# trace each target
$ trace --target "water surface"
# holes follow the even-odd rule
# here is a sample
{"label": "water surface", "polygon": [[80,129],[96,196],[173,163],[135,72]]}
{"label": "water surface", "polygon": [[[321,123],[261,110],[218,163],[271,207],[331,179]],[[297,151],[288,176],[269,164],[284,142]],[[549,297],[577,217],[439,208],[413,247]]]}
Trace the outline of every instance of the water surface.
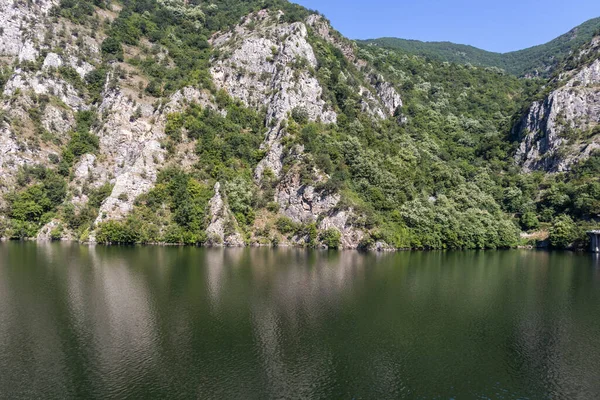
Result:
{"label": "water surface", "polygon": [[270,398],[351,399],[411,398],[600,399],[600,261],[595,255],[520,251],[371,254],[283,249],[243,249],[217,250],[194,248],[137,247],[90,247],[67,244],[0,243],[0,398],[131,398],[266,399]]}

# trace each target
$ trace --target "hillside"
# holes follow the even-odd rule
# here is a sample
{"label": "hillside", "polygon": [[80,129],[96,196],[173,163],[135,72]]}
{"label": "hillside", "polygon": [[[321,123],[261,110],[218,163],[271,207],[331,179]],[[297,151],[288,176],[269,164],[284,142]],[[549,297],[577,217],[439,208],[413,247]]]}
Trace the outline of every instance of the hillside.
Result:
{"label": "hillside", "polygon": [[545,44],[517,51],[505,53],[490,52],[471,46],[446,42],[424,42],[416,40],[410,40],[395,38],[383,38],[359,41],[360,45],[369,45],[401,50],[407,53],[431,58],[442,61],[481,66],[496,67],[503,69],[509,73],[519,76],[536,76],[549,77],[555,68],[576,49],[590,41],[596,32],[600,31],[600,18],[595,18],[587,21],[555,39]]}
{"label": "hillside", "polygon": [[[447,63],[376,46],[358,46],[335,31],[324,17],[285,1],[218,1],[198,4],[175,0],[133,0],[125,3],[70,0],[23,3],[0,0],[0,158],[1,190],[0,236],[11,239],[68,240],[96,243],[160,243],[219,246],[278,245],[363,249],[505,248],[520,245],[520,232],[567,223],[568,244],[581,238],[581,231],[599,217],[600,191],[591,191],[585,206],[576,201],[595,184],[596,155],[591,151],[576,159],[566,172],[530,174],[516,155],[523,135],[515,134],[514,127],[535,101],[562,83],[520,78],[497,69]],[[597,56],[584,48],[560,67],[564,74],[584,74]],[[547,197],[561,192],[563,206],[548,206]],[[565,175],[585,164],[586,177]],[[581,100],[594,108],[594,96]],[[593,77],[587,90],[596,94]]]}

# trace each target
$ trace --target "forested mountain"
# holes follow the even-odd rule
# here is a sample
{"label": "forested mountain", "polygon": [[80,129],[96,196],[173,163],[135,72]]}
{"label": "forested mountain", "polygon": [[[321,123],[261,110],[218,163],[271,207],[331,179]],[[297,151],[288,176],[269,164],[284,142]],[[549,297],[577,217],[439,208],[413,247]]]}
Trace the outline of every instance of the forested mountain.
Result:
{"label": "forested mountain", "polygon": [[517,51],[502,53],[490,52],[471,46],[446,42],[424,42],[416,40],[410,40],[395,38],[383,38],[358,41],[361,45],[368,45],[400,50],[410,54],[431,58],[442,61],[480,66],[497,67],[517,76],[535,76],[550,77],[555,69],[575,50],[589,42],[600,29],[600,18],[595,18],[587,21],[548,43]]}
{"label": "forested mountain", "polygon": [[337,33],[323,16],[285,1],[236,1],[131,0],[122,2],[77,0],[19,2],[0,0],[0,159],[1,189],[0,236],[13,239],[66,240],[106,243],[165,243],[199,245],[290,245],[376,249],[489,248],[511,247],[548,236],[557,248],[584,243],[584,229],[593,226],[600,213],[599,157],[595,150],[598,122],[599,84],[597,40],[591,38],[560,63],[552,80],[519,78],[500,69],[444,62],[378,46],[360,46]]}

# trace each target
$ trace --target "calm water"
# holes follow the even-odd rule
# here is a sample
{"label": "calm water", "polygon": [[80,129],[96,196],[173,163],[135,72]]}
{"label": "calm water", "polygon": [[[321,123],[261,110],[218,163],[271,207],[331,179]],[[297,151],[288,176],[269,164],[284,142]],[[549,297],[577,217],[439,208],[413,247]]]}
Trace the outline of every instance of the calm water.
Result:
{"label": "calm water", "polygon": [[145,247],[131,248],[0,243],[0,398],[142,398],[257,399],[279,398],[326,399],[445,398],[544,399],[600,399],[600,260],[589,254],[551,253],[529,251],[369,254],[279,249],[209,250],[205,249]]}

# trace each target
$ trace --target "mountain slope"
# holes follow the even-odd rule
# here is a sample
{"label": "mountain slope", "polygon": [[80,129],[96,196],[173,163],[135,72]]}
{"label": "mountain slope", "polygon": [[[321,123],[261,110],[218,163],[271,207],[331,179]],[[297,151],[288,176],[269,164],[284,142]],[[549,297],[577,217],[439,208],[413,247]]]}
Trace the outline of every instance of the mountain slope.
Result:
{"label": "mountain slope", "polygon": [[438,60],[465,64],[469,63],[475,65],[501,68],[512,74],[519,76],[550,76],[553,70],[577,48],[589,42],[597,31],[600,30],[600,18],[595,18],[587,21],[555,39],[545,44],[513,52],[503,53],[490,52],[471,46],[446,42],[426,42],[393,38],[383,38],[359,41],[361,45],[369,45],[401,50],[411,54],[434,58]]}
{"label": "mountain slope", "polygon": [[[541,97],[541,80],[520,78],[497,70],[436,61],[377,46],[360,47],[335,31],[324,17],[284,1],[246,1],[224,0],[198,4],[181,0],[131,0],[123,3],[71,0],[24,3],[0,0],[0,113],[1,237],[16,239],[64,239],[103,243],[163,243],[224,246],[277,245],[385,249],[410,248],[484,248],[515,247],[519,242],[519,228],[530,229],[567,214],[583,221],[599,217],[596,208],[548,207],[542,201],[555,175],[522,174],[514,159],[517,145],[510,134],[515,119],[534,96]],[[569,59],[562,68],[579,68],[583,59]],[[589,198],[592,205],[600,198],[600,190]],[[588,52],[584,62],[593,62],[595,55]],[[587,165],[584,156],[574,164]]]}
{"label": "mountain slope", "polygon": [[584,160],[600,148],[600,35],[563,63],[560,73],[548,86],[554,88],[543,100],[534,102],[513,130],[513,135],[520,143],[515,156],[518,163],[523,166],[524,170],[567,171],[580,160]]}

